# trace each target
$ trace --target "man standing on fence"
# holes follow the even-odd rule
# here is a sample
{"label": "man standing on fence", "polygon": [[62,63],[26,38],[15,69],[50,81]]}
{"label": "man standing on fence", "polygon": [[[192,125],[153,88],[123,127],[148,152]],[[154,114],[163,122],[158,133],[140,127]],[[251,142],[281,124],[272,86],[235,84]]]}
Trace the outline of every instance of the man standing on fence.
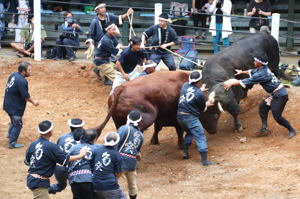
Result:
{"label": "man standing on fence", "polygon": [[146,40],[152,37],[151,44],[149,45],[154,46],[156,46],[152,48],[152,54],[151,54],[149,59],[154,61],[155,63],[159,64],[160,60],[162,60],[169,69],[171,71],[177,70],[176,69],[176,68],[174,60],[172,54],[165,49],[170,49],[170,48],[178,43],[178,37],[175,31],[172,27],[169,26],[170,20],[167,14],[161,14],[159,17],[159,23],[158,25],[154,25],[150,27],[143,32],[142,38],[142,42],[141,46],[143,49],[146,42]]}
{"label": "man standing on fence", "polygon": [[[97,47],[99,42],[106,32],[105,28],[104,28],[107,23],[111,22],[117,25],[121,25],[123,24],[123,20],[133,13],[134,12],[132,8],[128,9],[127,13],[117,16],[113,14],[110,14],[106,12],[106,4],[102,1],[98,1],[96,4],[95,10],[97,13],[97,15],[92,21],[89,28],[89,32],[87,36],[87,40],[85,42],[89,47],[88,52],[87,50],[88,57],[92,57],[95,47]],[[94,71],[98,77],[99,79],[100,77],[99,68],[98,70],[97,66],[94,70]]]}
{"label": "man standing on fence", "polygon": [[16,148],[20,148],[24,146],[23,144],[16,144],[21,131],[23,125],[22,118],[26,107],[26,103],[29,102],[35,106],[39,106],[39,102],[31,98],[28,91],[28,83],[25,77],[29,77],[31,74],[31,65],[27,62],[21,62],[18,68],[18,72],[11,74],[7,82],[4,99],[3,106],[4,111],[9,115],[11,123],[8,130],[9,145],[7,146],[11,149]]}

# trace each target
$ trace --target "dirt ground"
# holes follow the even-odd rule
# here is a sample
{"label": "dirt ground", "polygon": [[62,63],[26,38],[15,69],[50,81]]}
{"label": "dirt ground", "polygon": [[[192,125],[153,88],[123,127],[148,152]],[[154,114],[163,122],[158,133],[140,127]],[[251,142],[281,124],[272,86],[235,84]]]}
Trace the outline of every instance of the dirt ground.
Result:
{"label": "dirt ground", "polygon": [[[234,133],[232,120],[226,112],[219,120],[219,132],[214,135],[207,135],[209,150],[209,159],[219,163],[218,165],[207,167],[200,166],[200,157],[194,143],[191,148],[192,159],[183,160],[181,151],[177,147],[177,137],[174,128],[164,128],[159,136],[161,145],[151,145],[150,140],[152,133],[152,128],[145,132],[145,143],[142,149],[143,159],[139,162],[138,173],[139,198],[146,199],[166,198],[211,199],[261,199],[300,199],[300,134],[291,140],[287,140],[287,131],[276,123],[270,115],[269,120],[269,126],[272,132],[269,136],[257,138],[254,133],[260,126],[260,120],[258,116],[258,104],[265,94],[260,87],[256,87],[249,92],[249,96],[241,103],[242,113],[240,117],[245,129],[242,133]],[[31,61],[33,68],[33,75],[28,79],[31,96],[40,101],[40,106],[35,107],[28,103],[24,118],[24,125],[18,142],[25,144],[26,148],[11,150],[7,149],[8,140],[6,136],[9,120],[4,111],[0,110],[0,199],[23,199],[32,198],[31,191],[26,188],[27,166],[23,163],[25,151],[32,141],[38,139],[37,125],[41,120],[48,119],[53,121],[55,133],[51,140],[55,142],[60,135],[69,131],[67,120],[74,117],[81,117],[86,123],[86,128],[94,127],[102,122],[107,112],[107,99],[110,88],[97,80],[91,70],[94,65],[87,63],[72,63],[65,61],[44,61],[40,63]],[[300,132],[299,112],[300,88],[289,88],[290,98],[284,114]],[[0,58],[0,103],[2,107],[4,90],[8,76],[15,71],[20,60],[9,58]],[[69,185],[66,191],[50,196],[54,199],[65,198],[72,198]],[[104,132],[116,130],[111,120],[106,127]],[[124,178],[120,180],[121,186],[126,189]],[[246,142],[240,143],[240,137],[246,137]],[[102,143],[103,135],[98,142]]]}

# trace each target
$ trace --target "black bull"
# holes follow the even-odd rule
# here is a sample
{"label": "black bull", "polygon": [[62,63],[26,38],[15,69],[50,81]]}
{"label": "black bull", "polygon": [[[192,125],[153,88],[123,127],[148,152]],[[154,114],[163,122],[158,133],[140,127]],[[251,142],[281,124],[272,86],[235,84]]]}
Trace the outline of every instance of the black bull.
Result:
{"label": "black bull", "polygon": [[240,111],[239,103],[241,99],[245,98],[247,95],[248,88],[245,89],[240,86],[233,87],[226,92],[223,87],[223,82],[234,77],[240,79],[247,77],[242,75],[238,77],[235,76],[235,69],[248,70],[254,68],[254,63],[253,54],[257,51],[264,51],[268,57],[269,67],[272,72],[278,77],[282,76],[280,73],[278,66],[280,57],[279,56],[279,49],[277,41],[267,32],[263,32],[261,33],[251,34],[242,38],[229,47],[221,51],[220,53],[213,56],[206,62],[202,72],[203,76],[202,81],[206,83],[211,92],[212,96],[218,98],[224,110],[229,112],[234,117],[234,129],[238,131],[244,129],[238,119],[238,115]]}

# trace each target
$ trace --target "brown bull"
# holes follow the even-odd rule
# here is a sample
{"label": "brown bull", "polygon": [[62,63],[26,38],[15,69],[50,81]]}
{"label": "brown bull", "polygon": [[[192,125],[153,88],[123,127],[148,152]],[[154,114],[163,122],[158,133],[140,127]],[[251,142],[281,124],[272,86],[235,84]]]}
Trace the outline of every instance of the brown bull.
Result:
{"label": "brown bull", "polygon": [[[176,119],[177,106],[179,97],[180,90],[183,84],[188,81],[188,73],[177,71],[164,71],[162,72],[156,72],[133,80],[125,83],[115,89],[113,93],[109,97],[108,101],[109,111],[104,121],[97,129],[98,135],[100,135],[103,129],[111,117],[112,117],[117,129],[122,125],[126,124],[127,118],[127,114],[132,110],[139,110],[142,116],[142,120],[139,126],[142,131],[148,128],[154,123],[154,133],[151,140],[151,144],[159,144],[158,134],[162,127],[170,126],[174,126],[176,129],[178,137],[178,145],[181,147],[183,143],[183,132]],[[210,107],[209,109],[200,116],[201,123],[208,133],[213,134],[217,132],[217,124],[220,114],[220,112],[217,106]]]}

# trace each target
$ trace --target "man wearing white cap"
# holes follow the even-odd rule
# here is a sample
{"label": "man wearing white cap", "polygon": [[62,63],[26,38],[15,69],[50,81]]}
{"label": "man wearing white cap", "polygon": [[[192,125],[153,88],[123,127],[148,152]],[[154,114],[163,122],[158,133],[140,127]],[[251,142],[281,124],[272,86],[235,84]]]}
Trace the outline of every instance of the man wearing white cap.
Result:
{"label": "man wearing white cap", "polygon": [[[127,12],[125,14],[117,16],[106,12],[106,4],[102,1],[97,1],[95,8],[95,10],[97,13],[97,15],[92,21],[89,28],[89,32],[87,36],[87,40],[85,42],[89,47],[89,56],[91,56],[95,48],[96,47],[97,47],[99,42],[106,32],[105,28],[105,24],[111,22],[117,25],[121,25],[123,24],[123,20],[133,13],[134,12],[132,8],[129,8]],[[98,76],[100,78],[99,70],[95,67],[94,71]]]}
{"label": "man wearing white cap", "polygon": [[[57,143],[61,150],[65,152],[65,153],[69,153],[70,149],[76,144],[77,144],[76,140],[74,138],[74,133],[76,129],[82,129],[84,125],[84,121],[78,118],[76,118],[68,120],[68,125],[70,126],[71,132],[62,135],[58,138]],[[57,165],[56,169],[55,170],[55,177],[57,181],[57,184],[52,184],[49,188],[49,193],[54,194],[57,192],[60,192],[65,189],[67,185],[68,173],[68,168],[60,165]]]}
{"label": "man wearing white cap", "polygon": [[286,119],[282,115],[282,113],[288,100],[288,92],[279,79],[272,73],[268,67],[268,59],[267,55],[263,52],[257,52],[254,56],[254,64],[256,68],[251,70],[246,71],[236,70],[236,75],[246,74],[250,76],[250,77],[242,80],[230,79],[224,82],[224,88],[227,90],[234,86],[240,85],[244,88],[252,86],[259,83],[263,88],[267,92],[271,94],[271,96],[264,100],[260,105],[259,110],[259,114],[261,118],[262,124],[262,128],[258,131],[259,135],[267,135],[270,131],[267,127],[268,112],[271,110],[274,118],[278,124],[284,127],[288,130],[288,134],[287,138],[290,139],[296,135],[296,131]]}
{"label": "man wearing white cap", "polygon": [[139,76],[141,76],[139,77],[147,75],[156,71],[155,70],[155,69],[157,65],[158,64],[152,61],[153,60],[149,60],[143,65],[144,69],[140,74]]}
{"label": "man wearing white cap", "polygon": [[118,129],[118,133],[120,136],[120,141],[118,145],[118,150],[122,158],[122,171],[126,178],[128,186],[130,199],[137,199],[137,191],[138,191],[136,179],[136,174],[137,160],[140,159],[140,152],[144,139],[143,133],[140,130],[138,125],[140,121],[141,123],[142,117],[139,111],[131,111],[127,117],[127,124],[122,126]]}
{"label": "man wearing white cap", "polygon": [[212,106],[214,102],[206,101],[205,96],[203,92],[207,90],[205,87],[206,85],[201,83],[202,74],[198,71],[193,71],[189,76],[189,82],[183,84],[182,88],[181,88],[177,114],[177,120],[180,125],[186,133],[184,141],[183,152],[183,159],[190,159],[189,151],[189,147],[192,143],[193,136],[195,138],[198,149],[201,155],[202,165],[205,166],[211,165],[216,163],[207,160],[207,156],[208,148],[206,141],[206,136],[205,136],[203,127],[199,119],[199,115],[203,112],[206,111],[207,107]]}
{"label": "man wearing white cap", "polygon": [[98,199],[119,199],[123,198],[123,192],[120,187],[118,183],[118,179],[121,175],[121,170],[122,172],[121,166],[122,162],[121,157],[119,153],[115,148],[118,143],[120,139],[119,135],[115,132],[111,132],[106,134],[104,139],[105,141],[104,145],[97,145],[94,150],[92,159],[93,177],[93,183],[94,191]]}
{"label": "man wearing white cap", "polygon": [[49,178],[53,175],[55,169],[56,163],[66,166],[68,162],[72,162],[80,159],[85,156],[87,152],[87,148],[85,147],[81,149],[78,155],[70,156],[59,148],[59,146],[49,141],[49,140],[53,133],[53,125],[51,121],[45,120],[40,123],[38,127],[38,132],[40,133],[40,137],[30,145],[26,152],[25,160],[24,163],[29,166],[27,180],[27,185],[29,189],[33,192],[33,197],[36,199],[42,199],[49,198],[48,193],[48,187],[50,186],[50,182]]}
{"label": "man wearing white cap", "polygon": [[154,25],[150,27],[143,32],[142,39],[142,43],[141,45],[142,49],[145,45],[146,41],[147,40],[151,37],[152,37],[150,46],[157,46],[154,48],[152,48],[152,54],[151,54],[149,59],[154,61],[155,63],[159,64],[160,60],[162,60],[167,67],[171,70],[176,70],[176,68],[174,60],[172,54],[171,54],[167,51],[164,49],[170,49],[170,48],[178,43],[178,38],[177,34],[173,28],[168,25],[172,21],[169,19],[167,14],[161,14],[159,17],[159,23],[158,25]]}

